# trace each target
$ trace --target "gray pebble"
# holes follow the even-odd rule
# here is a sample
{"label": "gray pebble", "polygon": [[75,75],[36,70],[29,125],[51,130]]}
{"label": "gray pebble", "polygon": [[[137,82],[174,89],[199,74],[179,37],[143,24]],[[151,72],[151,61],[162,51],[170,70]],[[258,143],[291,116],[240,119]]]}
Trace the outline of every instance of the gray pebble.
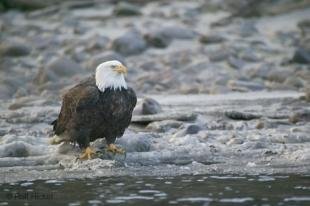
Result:
{"label": "gray pebble", "polygon": [[29,55],[31,52],[31,47],[26,44],[27,43],[15,42],[9,42],[5,43],[2,43],[0,46],[0,54],[4,56],[17,57]]}
{"label": "gray pebble", "polygon": [[227,111],[225,112],[225,116],[226,116],[231,119],[238,120],[248,120],[257,119],[261,117],[261,115],[254,114],[242,112],[234,111]]}
{"label": "gray pebble", "polygon": [[143,99],[142,108],[142,114],[148,115],[149,114],[156,114],[161,112],[162,110],[161,105],[155,100],[151,98],[145,98]]}
{"label": "gray pebble", "polygon": [[201,129],[201,127],[197,125],[193,124],[187,126],[185,131],[187,135],[188,134],[197,134]]}
{"label": "gray pebble", "polygon": [[174,39],[192,39],[198,36],[198,34],[194,31],[188,28],[176,26],[166,26],[157,31],[155,31],[155,33],[157,32],[164,36],[164,37]]}
{"label": "gray pebble", "polygon": [[152,138],[155,138],[150,134],[127,134],[117,140],[118,145],[119,143],[124,149],[125,147],[126,152],[145,152],[150,151],[151,146],[151,142]]}
{"label": "gray pebble", "polygon": [[71,76],[75,74],[79,73],[83,71],[83,68],[78,64],[72,60],[66,57],[59,57],[61,58],[57,58],[49,62],[46,68],[47,70],[51,71],[58,76],[62,77],[65,76]]}
{"label": "gray pebble", "polygon": [[130,55],[134,55],[142,53],[143,51],[147,49],[147,45],[144,39],[141,34],[137,31],[136,30],[132,30],[132,31],[127,32],[123,35],[115,39],[112,44],[112,48],[116,51],[123,55],[129,56]]}
{"label": "gray pebble", "polygon": [[171,38],[166,36],[161,32],[154,32],[147,34],[144,36],[149,45],[155,47],[159,48],[163,48],[167,47],[170,43],[172,39]]}

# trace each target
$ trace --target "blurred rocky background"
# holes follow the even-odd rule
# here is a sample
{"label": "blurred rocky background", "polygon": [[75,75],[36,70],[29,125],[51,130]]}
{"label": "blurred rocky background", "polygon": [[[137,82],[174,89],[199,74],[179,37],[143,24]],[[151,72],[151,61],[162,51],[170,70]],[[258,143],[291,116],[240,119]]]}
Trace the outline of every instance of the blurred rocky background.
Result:
{"label": "blurred rocky background", "polygon": [[310,60],[310,0],[214,0],[178,1],[161,0],[155,1],[130,0],[126,1],[106,0],[44,0],[0,0],[0,98],[4,100],[32,95],[52,100],[59,98],[64,89],[85,77],[93,74],[97,65],[101,62],[112,59],[118,59],[129,67],[128,82],[137,91],[138,95],[149,94],[193,94],[202,93],[207,94],[228,93],[234,91],[242,92],[268,90],[289,90],[306,91],[309,86],[310,74],[309,64]]}

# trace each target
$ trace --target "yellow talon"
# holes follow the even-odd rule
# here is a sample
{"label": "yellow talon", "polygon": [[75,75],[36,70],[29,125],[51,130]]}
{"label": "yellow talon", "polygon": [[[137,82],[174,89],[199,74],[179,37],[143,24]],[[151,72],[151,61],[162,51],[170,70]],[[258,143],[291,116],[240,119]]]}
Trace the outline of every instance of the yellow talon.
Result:
{"label": "yellow talon", "polygon": [[87,147],[79,158],[81,160],[92,159],[94,154],[97,154],[89,147]]}
{"label": "yellow talon", "polygon": [[125,150],[121,148],[119,148],[114,144],[109,144],[107,150],[115,154],[118,154],[116,153],[120,154],[124,154],[125,152]]}

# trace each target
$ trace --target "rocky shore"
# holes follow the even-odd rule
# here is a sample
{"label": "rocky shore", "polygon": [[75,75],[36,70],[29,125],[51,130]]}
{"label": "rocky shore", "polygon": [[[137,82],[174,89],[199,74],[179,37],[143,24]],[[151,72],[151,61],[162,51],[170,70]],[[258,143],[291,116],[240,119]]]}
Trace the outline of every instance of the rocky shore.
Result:
{"label": "rocky shore", "polygon": [[[115,175],[127,175],[207,173],[242,173],[246,174],[265,173],[310,173],[309,161],[310,79],[310,38],[310,9],[308,1],[260,1],[232,1],[226,4],[221,1],[205,1],[152,1],[145,3],[134,1],[119,3],[112,1],[66,1],[62,4],[42,5],[26,11],[12,9],[9,4],[0,5],[0,89],[0,173],[4,182],[17,181],[26,178],[46,179],[57,174],[61,177],[73,177]],[[51,135],[50,122],[56,118],[60,108],[61,95],[69,88],[84,78],[93,74],[96,66],[103,61],[111,59],[121,60],[129,69],[127,80],[137,93],[140,101],[135,111],[132,125],[118,143],[127,149],[127,156],[116,158],[106,157],[80,163],[74,161],[79,151],[70,145],[48,146],[48,139]],[[101,147],[102,142],[95,142],[96,146]],[[95,168],[102,168],[100,175]]]}

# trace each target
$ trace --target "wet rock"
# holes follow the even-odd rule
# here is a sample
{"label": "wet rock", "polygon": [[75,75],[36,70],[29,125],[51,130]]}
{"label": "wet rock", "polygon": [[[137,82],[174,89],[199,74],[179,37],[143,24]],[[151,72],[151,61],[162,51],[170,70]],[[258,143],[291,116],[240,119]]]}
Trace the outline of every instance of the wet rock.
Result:
{"label": "wet rock", "polygon": [[105,51],[107,52],[100,53],[92,57],[88,62],[87,66],[88,68],[93,70],[94,69],[100,64],[106,61],[115,60],[117,60],[121,62],[125,65],[125,58],[120,54],[116,52],[112,51]]}
{"label": "wet rock", "polygon": [[143,51],[147,49],[147,45],[144,39],[140,33],[136,30],[132,30],[117,38],[113,41],[112,46],[113,49],[123,55],[130,56],[128,55],[133,55],[142,53]]}
{"label": "wet rock", "polygon": [[193,124],[189,124],[191,125],[188,125],[184,128],[178,131],[174,134],[174,137],[183,137],[187,135],[191,135],[196,134],[200,131],[201,131],[201,127],[199,125]]}
{"label": "wet rock", "polygon": [[155,132],[166,132],[173,128],[176,129],[182,126],[183,124],[182,122],[173,120],[162,120],[164,121],[159,121],[153,122],[147,125],[146,129]]}
{"label": "wet rock", "polygon": [[2,43],[0,46],[0,55],[13,57],[17,57],[29,55],[31,51],[31,47],[25,43],[19,42],[5,42],[7,43]]}
{"label": "wet rock", "polygon": [[242,92],[247,91],[257,91],[264,90],[265,88],[265,86],[259,83],[247,81],[239,80],[230,80],[228,83],[229,88],[230,88],[234,91],[238,91]]}
{"label": "wet rock", "polygon": [[154,36],[158,36],[167,40],[164,41],[168,41],[171,39],[192,39],[198,36],[198,34],[194,31],[188,28],[176,26],[167,26],[162,28],[161,28],[152,32]]}
{"label": "wet rock", "polygon": [[191,29],[175,26],[166,26],[168,27],[163,27],[159,32],[164,36],[167,38],[176,39],[192,39],[196,37],[197,37],[198,34],[192,30]]}
{"label": "wet rock", "polygon": [[117,4],[114,9],[114,14],[117,16],[130,16],[141,15],[141,12],[139,7],[133,4],[126,2],[121,2]]}
{"label": "wet rock", "polygon": [[226,111],[225,113],[225,117],[226,116],[231,119],[238,120],[248,120],[257,119],[261,117],[261,115],[248,113],[235,111]]}
{"label": "wet rock", "polygon": [[223,42],[226,40],[225,38],[219,35],[204,35],[200,37],[199,41],[204,44],[215,44]]}
{"label": "wet rock", "polygon": [[161,105],[155,100],[151,98],[145,98],[143,99],[142,108],[142,114],[146,114],[144,115],[151,114],[156,114],[161,112],[162,110]]}
{"label": "wet rock", "polygon": [[306,64],[310,64],[310,49],[308,49],[300,47],[296,50],[292,59],[291,62],[295,63]]}
{"label": "wet rock", "polygon": [[163,48],[167,47],[170,43],[172,39],[168,37],[167,37],[161,32],[157,32],[153,33],[150,33],[145,35],[144,37],[149,45],[155,47],[159,48]]}
{"label": "wet rock", "polygon": [[121,138],[117,140],[117,143],[121,145],[124,149],[125,147],[126,152],[146,152],[150,151],[152,141],[151,141],[154,137],[150,134],[142,133],[144,134],[127,134],[125,135]]}
{"label": "wet rock", "polygon": [[46,69],[53,72],[55,74],[60,77],[72,76],[73,75],[79,73],[83,71],[83,68],[78,64],[72,60],[68,58],[64,57],[59,57],[61,58],[56,58],[48,63]]}
{"label": "wet rock", "polygon": [[201,127],[197,125],[193,124],[189,125],[188,125],[185,130],[185,133],[188,134],[197,134],[201,129]]}

